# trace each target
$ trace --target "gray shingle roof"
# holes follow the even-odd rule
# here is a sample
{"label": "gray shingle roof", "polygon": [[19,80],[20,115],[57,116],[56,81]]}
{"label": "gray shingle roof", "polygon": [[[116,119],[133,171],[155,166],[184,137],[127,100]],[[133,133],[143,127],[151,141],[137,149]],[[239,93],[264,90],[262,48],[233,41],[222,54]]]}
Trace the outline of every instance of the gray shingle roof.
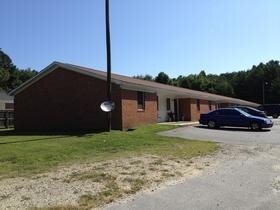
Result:
{"label": "gray shingle roof", "polygon": [[[112,79],[118,80],[119,81],[128,82],[128,83],[141,85],[153,88],[158,88],[172,91],[173,92],[177,92],[182,94],[186,94],[193,97],[194,98],[207,98],[210,100],[217,101],[223,103],[234,103],[242,105],[254,106],[258,106],[259,104],[252,102],[240,99],[213,94],[205,92],[188,89],[159,83],[151,81],[143,80],[130,77],[116,74],[112,74]],[[67,66],[76,68],[96,74],[105,78],[106,78],[107,74],[106,72],[100,71],[97,70],[84,67],[71,64],[64,64],[67,69]]]}
{"label": "gray shingle roof", "polygon": [[[207,100],[215,101],[219,103],[233,103],[242,105],[253,106],[258,106],[259,104],[252,102],[235,98],[223,96],[215,94],[183,88],[163,84],[150,81],[142,80],[133,78],[126,76],[115,74],[112,73],[112,82],[116,82],[125,84],[134,85],[140,86],[155,90],[159,89],[171,92],[180,95],[186,96],[186,98],[204,99]],[[107,73],[106,72],[93,69],[76,65],[58,62],[53,62],[53,63],[40,72],[40,73],[11,92],[14,95],[18,93],[44,76],[53,70],[57,68],[61,68],[74,71],[80,73],[106,80]]]}

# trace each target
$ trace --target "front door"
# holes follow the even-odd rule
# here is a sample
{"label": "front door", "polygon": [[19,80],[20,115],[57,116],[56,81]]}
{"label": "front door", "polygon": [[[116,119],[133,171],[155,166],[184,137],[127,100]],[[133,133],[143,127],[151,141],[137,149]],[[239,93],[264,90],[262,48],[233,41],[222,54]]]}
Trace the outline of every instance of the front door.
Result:
{"label": "front door", "polygon": [[177,99],[174,99],[174,120],[177,121],[178,121],[178,112]]}

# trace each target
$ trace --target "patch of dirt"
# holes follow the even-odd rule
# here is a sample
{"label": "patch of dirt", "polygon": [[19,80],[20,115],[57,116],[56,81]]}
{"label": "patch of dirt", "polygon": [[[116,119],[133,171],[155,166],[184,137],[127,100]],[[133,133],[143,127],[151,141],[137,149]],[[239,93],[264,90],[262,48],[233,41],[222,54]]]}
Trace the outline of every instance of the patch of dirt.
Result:
{"label": "patch of dirt", "polygon": [[147,190],[153,191],[166,185],[174,184],[184,180],[201,174],[204,168],[213,167],[218,163],[218,155],[223,155],[228,153],[228,149],[224,148],[215,155],[200,157],[189,159],[182,159],[170,157],[148,156],[134,157],[95,163],[74,165],[70,167],[61,168],[55,171],[37,175],[32,177],[14,178],[5,179],[0,181],[0,209],[30,209],[35,208],[49,209],[47,207],[58,207],[52,209],[62,209],[61,206],[73,206],[78,209],[84,209],[100,207],[110,203],[114,201],[126,198],[138,192]]}
{"label": "patch of dirt", "polygon": [[274,181],[272,186],[274,190],[276,193],[280,192],[280,176],[278,176],[274,178]]}

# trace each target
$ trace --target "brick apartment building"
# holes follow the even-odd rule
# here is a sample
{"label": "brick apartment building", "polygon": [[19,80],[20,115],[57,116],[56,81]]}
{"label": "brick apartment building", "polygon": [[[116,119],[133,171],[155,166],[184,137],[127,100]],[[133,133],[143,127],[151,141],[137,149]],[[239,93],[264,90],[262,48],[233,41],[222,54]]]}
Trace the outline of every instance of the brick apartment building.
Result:
{"label": "brick apartment building", "polygon": [[[20,130],[31,130],[50,131],[57,130],[61,131],[86,130],[106,130],[106,114],[100,108],[100,104],[106,100],[106,72],[96,70],[65,63],[53,62],[36,76],[11,92],[15,97],[15,129]],[[175,120],[198,121],[200,113],[204,113],[217,108],[233,105],[239,105],[258,106],[258,104],[238,99],[182,88],[136,79],[122,75],[112,74],[112,99],[115,103],[116,107],[112,114],[112,129],[124,130],[144,124],[162,122],[170,120]]]}

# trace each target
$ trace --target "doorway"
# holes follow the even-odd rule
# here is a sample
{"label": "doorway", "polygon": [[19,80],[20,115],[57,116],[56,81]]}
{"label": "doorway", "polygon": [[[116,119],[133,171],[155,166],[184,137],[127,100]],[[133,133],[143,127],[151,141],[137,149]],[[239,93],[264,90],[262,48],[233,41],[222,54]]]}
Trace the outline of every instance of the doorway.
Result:
{"label": "doorway", "polygon": [[178,121],[178,104],[177,99],[174,99],[174,121]]}

